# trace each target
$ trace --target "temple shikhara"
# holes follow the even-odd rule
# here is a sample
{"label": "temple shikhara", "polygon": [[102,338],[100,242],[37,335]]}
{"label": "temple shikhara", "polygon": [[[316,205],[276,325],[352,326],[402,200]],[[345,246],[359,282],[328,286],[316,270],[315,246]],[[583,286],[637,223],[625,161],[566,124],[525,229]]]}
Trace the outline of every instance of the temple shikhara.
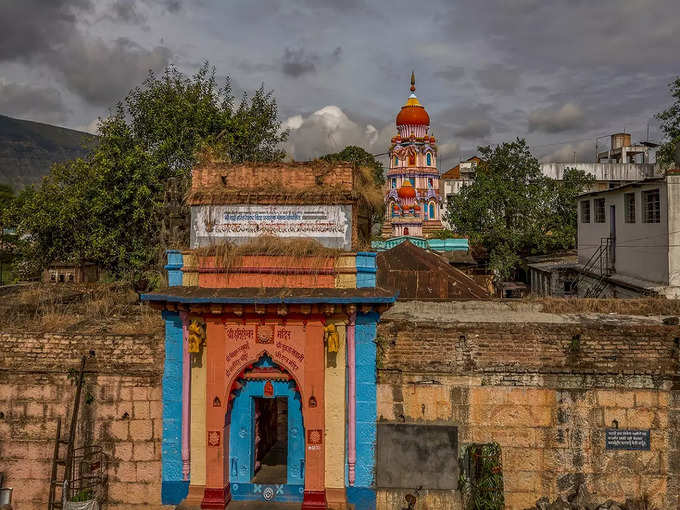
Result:
{"label": "temple shikhara", "polygon": [[396,117],[397,134],[391,140],[389,169],[387,173],[386,214],[382,232],[382,238],[405,236],[422,237],[436,232],[442,229],[441,216],[442,199],[440,193],[439,172],[437,168],[437,150],[435,137],[429,134],[430,120],[428,113],[415,95],[415,77],[412,72],[411,81],[411,93],[406,102]]}
{"label": "temple shikhara", "polygon": [[335,507],[375,508],[376,422],[376,328],[380,313],[396,300],[396,294],[376,287],[376,253],[357,251],[362,214],[357,196],[357,169],[347,164],[208,165],[194,169],[189,199],[192,209],[191,250],[168,252],[169,288],[142,297],[163,312],[166,328],[163,386],[162,503],[222,510],[232,500],[301,502],[304,509]]}

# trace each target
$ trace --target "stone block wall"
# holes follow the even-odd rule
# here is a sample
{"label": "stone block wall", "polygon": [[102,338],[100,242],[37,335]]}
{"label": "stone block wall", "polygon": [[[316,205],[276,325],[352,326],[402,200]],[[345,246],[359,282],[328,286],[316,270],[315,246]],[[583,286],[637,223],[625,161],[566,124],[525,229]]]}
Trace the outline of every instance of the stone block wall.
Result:
{"label": "stone block wall", "polygon": [[[57,418],[61,417],[63,435],[68,434],[75,387],[68,375],[68,369],[78,369],[81,355],[95,354],[88,361],[76,446],[95,443],[102,446],[106,456],[107,480],[104,489],[107,500],[106,509],[152,509],[161,507],[161,462],[162,406],[161,380],[163,357],[162,338],[144,335],[108,335],[4,334],[0,336],[3,347],[0,359],[0,471],[5,473],[5,485],[14,489],[13,500],[15,510],[42,510],[46,508]],[[90,404],[85,403],[87,394],[94,398]]]}
{"label": "stone block wall", "polygon": [[[600,320],[547,323],[429,323],[385,317],[379,328],[378,421],[401,423],[434,423],[458,425],[460,445],[495,441],[501,445],[506,509],[530,508],[542,496],[554,497],[572,492],[577,485],[585,482],[598,501],[650,495],[659,508],[677,508],[680,504],[680,424],[678,376],[678,327],[627,322],[607,324]],[[605,451],[605,430],[616,422],[620,428],[650,429],[651,451]],[[420,497],[429,508],[461,509],[459,493],[426,490]],[[378,502],[403,501],[403,494],[410,491],[378,490]]]}

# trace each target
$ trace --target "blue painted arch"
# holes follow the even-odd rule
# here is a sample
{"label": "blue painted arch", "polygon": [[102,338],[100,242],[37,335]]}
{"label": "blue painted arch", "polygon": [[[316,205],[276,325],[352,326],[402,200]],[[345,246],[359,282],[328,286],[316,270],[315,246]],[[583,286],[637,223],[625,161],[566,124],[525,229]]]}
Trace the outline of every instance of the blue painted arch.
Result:
{"label": "blue painted arch", "polygon": [[[258,492],[258,485],[252,483],[254,467],[254,398],[264,398],[265,380],[246,380],[240,379],[241,389],[237,392],[226,420],[230,424],[229,433],[229,452],[227,469],[234,499],[259,499]],[[305,454],[305,435],[300,394],[296,389],[296,382],[292,381],[271,381],[274,389],[272,398],[281,397],[287,398],[288,404],[287,443],[287,478],[286,483],[278,487],[275,499],[282,501],[301,501],[302,495],[300,488],[304,486]],[[258,366],[275,366],[270,358],[266,356],[259,361]]]}

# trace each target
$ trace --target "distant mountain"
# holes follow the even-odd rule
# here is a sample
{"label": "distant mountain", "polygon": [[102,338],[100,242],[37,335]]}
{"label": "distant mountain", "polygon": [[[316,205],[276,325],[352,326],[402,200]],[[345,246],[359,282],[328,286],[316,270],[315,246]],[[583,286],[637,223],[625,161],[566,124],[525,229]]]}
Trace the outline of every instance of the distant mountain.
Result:
{"label": "distant mountain", "polygon": [[31,184],[39,182],[42,176],[46,175],[53,163],[67,160],[86,155],[87,151],[85,145],[94,140],[94,136],[87,133],[36,122],[16,119],[0,115],[0,183],[6,183],[11,185],[17,190]]}

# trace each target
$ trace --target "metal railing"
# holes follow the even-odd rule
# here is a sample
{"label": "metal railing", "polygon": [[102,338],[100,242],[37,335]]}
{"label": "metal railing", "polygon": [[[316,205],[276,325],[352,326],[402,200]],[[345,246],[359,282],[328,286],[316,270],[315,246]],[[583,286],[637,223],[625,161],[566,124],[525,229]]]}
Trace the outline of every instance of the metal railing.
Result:
{"label": "metal railing", "polygon": [[572,284],[571,288],[572,292],[577,292],[579,285],[585,282],[587,278],[592,278],[592,273],[597,275],[596,282],[589,287],[584,293],[584,297],[598,297],[607,285],[606,280],[614,271],[613,263],[614,257],[613,251],[614,247],[613,239],[609,237],[600,238],[600,246],[596,249],[588,260],[584,265],[578,277]]}

